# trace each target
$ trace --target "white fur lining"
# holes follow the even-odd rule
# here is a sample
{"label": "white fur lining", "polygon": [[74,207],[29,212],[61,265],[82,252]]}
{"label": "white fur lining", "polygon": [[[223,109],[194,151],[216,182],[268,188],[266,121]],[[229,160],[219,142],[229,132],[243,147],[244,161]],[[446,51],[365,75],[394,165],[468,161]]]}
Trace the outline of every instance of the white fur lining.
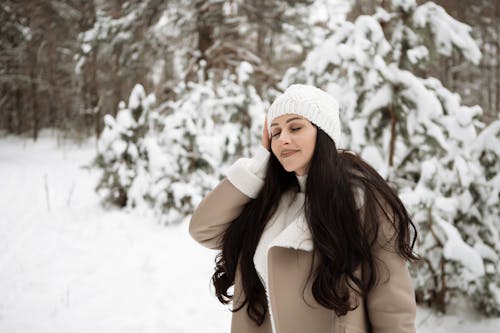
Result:
{"label": "white fur lining", "polygon": [[299,215],[269,244],[268,250],[273,247],[281,247],[295,249],[295,250],[312,251],[313,247],[312,237],[306,220],[304,215],[302,206],[299,207],[302,211],[297,214]]}

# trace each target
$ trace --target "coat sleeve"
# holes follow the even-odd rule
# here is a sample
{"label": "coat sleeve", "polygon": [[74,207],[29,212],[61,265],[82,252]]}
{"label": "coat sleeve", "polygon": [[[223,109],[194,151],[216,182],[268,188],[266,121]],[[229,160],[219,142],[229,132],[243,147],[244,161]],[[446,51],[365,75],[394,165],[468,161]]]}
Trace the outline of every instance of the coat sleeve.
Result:
{"label": "coat sleeve", "polygon": [[224,180],[202,200],[193,213],[190,221],[189,230],[191,236],[202,245],[208,248],[215,249],[220,248],[220,242],[224,232],[231,222],[240,214],[244,207],[251,199],[256,198],[264,182],[264,178],[270,154],[268,150],[261,146],[259,146],[253,158],[241,158],[234,163],[229,169]]}
{"label": "coat sleeve", "polygon": [[379,214],[380,222],[379,232],[376,244],[373,249],[373,253],[378,276],[378,280],[375,286],[365,299],[369,320],[371,324],[373,333],[415,333],[416,307],[415,295],[408,268],[408,262],[397,253],[395,247],[395,234],[394,227],[385,214]]}

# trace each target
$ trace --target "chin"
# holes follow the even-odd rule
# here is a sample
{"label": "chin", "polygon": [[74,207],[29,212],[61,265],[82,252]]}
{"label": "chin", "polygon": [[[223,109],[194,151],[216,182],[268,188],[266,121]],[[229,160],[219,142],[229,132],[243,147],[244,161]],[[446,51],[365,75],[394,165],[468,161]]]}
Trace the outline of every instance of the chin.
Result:
{"label": "chin", "polygon": [[281,164],[282,166],[285,171],[289,172],[294,171],[289,168],[290,167],[285,166],[282,162]]}
{"label": "chin", "polygon": [[289,167],[285,167],[284,165],[284,169],[288,172],[294,172],[298,169],[297,168]]}

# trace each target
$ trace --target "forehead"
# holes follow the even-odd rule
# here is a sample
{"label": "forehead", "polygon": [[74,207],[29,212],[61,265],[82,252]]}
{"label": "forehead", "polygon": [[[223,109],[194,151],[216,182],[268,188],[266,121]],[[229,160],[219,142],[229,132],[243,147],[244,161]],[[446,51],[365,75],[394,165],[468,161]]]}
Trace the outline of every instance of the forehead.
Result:
{"label": "forehead", "polygon": [[282,125],[292,121],[295,120],[307,120],[307,119],[300,115],[294,114],[286,114],[282,115],[273,119],[271,125],[272,126]]}

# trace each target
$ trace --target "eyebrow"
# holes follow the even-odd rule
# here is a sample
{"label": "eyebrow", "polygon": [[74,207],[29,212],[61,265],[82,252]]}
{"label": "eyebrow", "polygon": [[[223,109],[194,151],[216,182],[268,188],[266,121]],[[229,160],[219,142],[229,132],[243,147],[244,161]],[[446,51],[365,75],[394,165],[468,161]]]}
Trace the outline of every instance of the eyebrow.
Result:
{"label": "eyebrow", "polygon": [[[286,123],[288,123],[294,120],[304,120],[304,118],[298,117],[292,117],[294,118],[290,118],[286,120]],[[270,127],[279,125],[280,124],[274,123],[273,122],[270,126]]]}

